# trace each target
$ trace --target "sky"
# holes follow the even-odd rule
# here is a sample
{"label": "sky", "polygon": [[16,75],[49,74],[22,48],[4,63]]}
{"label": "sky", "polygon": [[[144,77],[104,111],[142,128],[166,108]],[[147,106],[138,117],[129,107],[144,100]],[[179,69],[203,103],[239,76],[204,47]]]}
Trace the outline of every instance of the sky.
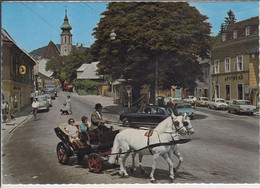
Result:
{"label": "sky", "polygon": [[[83,44],[83,46],[88,47],[94,42],[93,30],[97,25],[101,17],[100,14],[106,10],[107,2],[79,2],[75,3],[69,2],[53,2],[49,3],[43,2],[2,2],[2,26],[11,36],[19,47],[29,52],[47,45],[51,39],[56,44],[60,44],[60,37],[61,31],[60,27],[63,23],[65,14],[65,9],[67,9],[68,13],[69,22],[72,27],[71,33],[73,34],[72,40],[74,45],[79,44]],[[212,36],[215,36],[219,32],[221,23],[223,23],[228,11],[233,10],[238,22],[252,17],[259,16],[259,2],[194,2],[189,4],[196,7],[199,10],[201,14],[208,16],[208,21],[212,26]]]}

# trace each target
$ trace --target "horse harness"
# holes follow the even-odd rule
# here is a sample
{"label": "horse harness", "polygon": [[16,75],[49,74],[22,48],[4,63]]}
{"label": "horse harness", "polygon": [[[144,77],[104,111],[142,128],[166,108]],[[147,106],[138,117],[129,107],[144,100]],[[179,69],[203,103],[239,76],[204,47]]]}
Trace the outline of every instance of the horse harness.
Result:
{"label": "horse harness", "polygon": [[[150,146],[150,138],[149,140],[150,136],[152,136],[154,130],[149,130],[147,136],[147,147],[151,155],[153,155],[151,147],[152,148],[154,148]],[[157,134],[158,137],[160,144],[161,142],[158,132]]]}

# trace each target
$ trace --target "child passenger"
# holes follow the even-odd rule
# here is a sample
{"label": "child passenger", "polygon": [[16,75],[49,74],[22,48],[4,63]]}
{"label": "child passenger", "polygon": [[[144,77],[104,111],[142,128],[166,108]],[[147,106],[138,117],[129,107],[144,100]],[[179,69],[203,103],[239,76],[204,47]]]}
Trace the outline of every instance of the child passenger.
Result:
{"label": "child passenger", "polygon": [[74,125],[75,122],[73,118],[71,118],[68,120],[68,124],[70,124],[66,127],[65,131],[66,130],[67,135],[68,135],[71,142],[74,148],[83,148],[83,142],[82,144],[78,138],[79,132],[79,131],[77,127],[75,126],[77,125]]}

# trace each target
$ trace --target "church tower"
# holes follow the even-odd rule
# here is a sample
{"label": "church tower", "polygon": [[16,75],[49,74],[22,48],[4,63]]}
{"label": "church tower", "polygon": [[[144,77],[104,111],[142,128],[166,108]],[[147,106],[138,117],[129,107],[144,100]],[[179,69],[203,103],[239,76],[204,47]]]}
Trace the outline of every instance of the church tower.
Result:
{"label": "church tower", "polygon": [[61,45],[60,49],[61,53],[61,56],[65,56],[69,54],[72,48],[72,33],[71,35],[70,31],[72,28],[68,21],[67,12],[67,10],[65,10],[65,15],[64,22],[61,26],[62,33],[60,34],[61,38]]}

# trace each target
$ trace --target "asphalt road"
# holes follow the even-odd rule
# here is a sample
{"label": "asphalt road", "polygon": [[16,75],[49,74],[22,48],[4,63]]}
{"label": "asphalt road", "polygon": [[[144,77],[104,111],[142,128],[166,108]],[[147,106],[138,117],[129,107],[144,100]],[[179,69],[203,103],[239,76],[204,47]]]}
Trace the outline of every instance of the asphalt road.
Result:
{"label": "asphalt road", "polygon": [[[56,152],[56,147],[59,141],[53,129],[59,124],[67,121],[70,116],[79,121],[83,114],[89,117],[94,110],[93,103],[72,96],[72,107],[73,115],[61,116],[59,111],[63,104],[68,93],[61,92],[57,98],[53,102],[53,106],[49,112],[38,113],[38,121],[30,119],[18,127],[13,133],[7,142],[3,144],[2,155],[3,183],[8,184],[111,184],[124,183],[128,184],[137,183],[143,184],[150,183],[149,174],[151,170],[151,156],[145,156],[143,160],[143,164],[147,173],[141,174],[138,170],[133,173],[129,172],[130,178],[121,178],[118,173],[118,169],[113,168],[110,164],[106,163],[104,169],[101,174],[96,174],[89,172],[85,158],[83,165],[75,165],[76,158],[72,158],[69,165],[62,165],[58,163]],[[200,139],[186,144],[182,144],[180,151],[184,157],[184,161],[182,166],[176,175],[174,183],[259,183],[259,121],[258,116],[250,116],[229,114],[225,111],[216,111],[203,108],[197,108],[197,114],[194,120],[191,121],[196,132],[194,136]],[[160,157],[155,174],[158,183],[169,183],[169,175],[167,163]],[[118,121],[118,115],[103,112],[104,119],[109,119],[114,121]],[[129,157],[126,164],[129,168],[131,164],[131,158]],[[125,129],[115,125],[114,129]],[[177,165],[177,160],[175,160],[173,165]]]}

